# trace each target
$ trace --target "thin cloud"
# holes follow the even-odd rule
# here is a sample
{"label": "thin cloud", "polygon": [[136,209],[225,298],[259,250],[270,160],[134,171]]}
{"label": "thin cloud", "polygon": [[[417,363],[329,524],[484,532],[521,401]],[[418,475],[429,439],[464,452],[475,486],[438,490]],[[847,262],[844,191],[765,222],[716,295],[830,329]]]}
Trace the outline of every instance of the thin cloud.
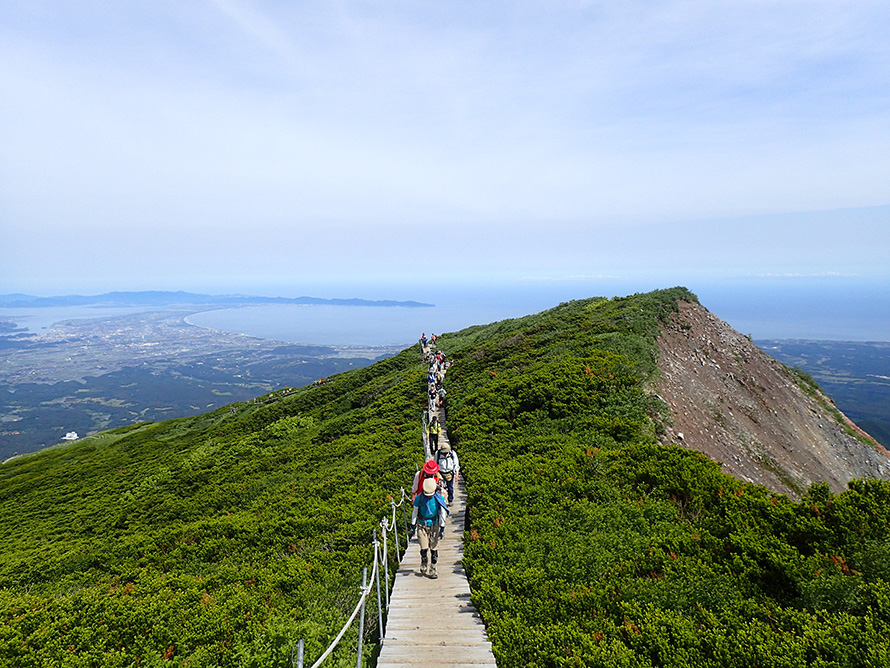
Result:
{"label": "thin cloud", "polygon": [[622,278],[621,276],[609,274],[589,274],[585,275],[579,274],[574,275],[563,275],[541,276],[523,276],[519,278],[520,281],[529,282],[554,282],[577,281],[602,280],[617,280]]}
{"label": "thin cloud", "polygon": [[759,278],[855,278],[862,277],[862,273],[827,272],[787,273],[759,273],[751,274],[752,277]]}
{"label": "thin cloud", "polygon": [[286,30],[280,26],[266,14],[259,10],[255,3],[250,3],[237,0],[207,0],[209,4],[215,8],[247,35],[291,65],[301,64],[303,60]]}
{"label": "thin cloud", "polygon": [[[827,268],[847,273],[858,256],[869,273],[886,254],[890,124],[890,6],[885,2],[626,2],[411,4],[340,2],[320,5],[217,0],[200,3],[116,3],[100,0],[82,7],[48,0],[10,0],[0,5],[0,59],[12,65],[0,73],[0,207],[4,280],[65,269],[66,276],[129,252],[125,241],[136,237],[145,250],[121,264],[149,275],[199,264],[206,272],[265,271],[316,273],[333,264],[348,271],[423,270],[425,242],[446,244],[449,265],[463,272],[488,271],[565,280],[608,279],[674,265],[746,273],[821,273]],[[836,212],[857,207],[879,207],[869,219]]]}

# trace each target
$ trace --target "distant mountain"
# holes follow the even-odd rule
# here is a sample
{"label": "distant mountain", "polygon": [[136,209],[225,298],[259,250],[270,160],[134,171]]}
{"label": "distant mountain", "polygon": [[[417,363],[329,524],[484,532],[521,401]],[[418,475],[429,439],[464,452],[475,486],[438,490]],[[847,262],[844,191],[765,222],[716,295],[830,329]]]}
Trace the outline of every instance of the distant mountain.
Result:
{"label": "distant mountain", "polygon": [[0,295],[0,308],[31,308],[77,306],[156,306],[163,307],[181,305],[222,305],[226,306],[239,305],[277,304],[398,307],[418,308],[435,306],[433,304],[411,301],[348,299],[328,299],[304,296],[293,298],[240,295],[217,295],[199,294],[180,291],[148,291],[126,292],[116,291],[93,296],[73,295],[46,297],[39,297],[22,294]]}

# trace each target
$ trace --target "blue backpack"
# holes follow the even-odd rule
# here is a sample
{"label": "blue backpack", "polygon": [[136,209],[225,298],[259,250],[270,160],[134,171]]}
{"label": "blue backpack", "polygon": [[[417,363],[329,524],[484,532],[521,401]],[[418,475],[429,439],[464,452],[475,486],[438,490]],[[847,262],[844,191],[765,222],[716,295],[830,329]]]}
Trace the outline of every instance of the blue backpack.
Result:
{"label": "blue backpack", "polygon": [[421,494],[416,497],[414,504],[418,509],[418,522],[423,524],[429,527],[436,523],[438,518],[440,505],[447,508],[438,493],[431,496],[426,496]]}

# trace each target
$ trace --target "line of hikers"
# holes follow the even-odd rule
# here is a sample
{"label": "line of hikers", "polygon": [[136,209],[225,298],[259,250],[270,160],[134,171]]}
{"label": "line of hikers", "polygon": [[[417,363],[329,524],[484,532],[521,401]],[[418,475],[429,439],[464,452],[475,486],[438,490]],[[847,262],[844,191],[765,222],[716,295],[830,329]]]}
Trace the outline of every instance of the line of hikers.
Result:
{"label": "line of hikers", "polygon": [[435,413],[437,408],[442,408],[443,418],[447,416],[447,410],[446,391],[443,385],[444,376],[446,372],[454,363],[453,361],[447,361],[444,354],[441,350],[436,350],[434,354],[429,347],[422,347],[424,354],[424,360],[429,362],[428,379],[428,394],[430,413]]}
{"label": "line of hikers", "polygon": [[421,574],[433,578],[437,577],[436,565],[438,560],[438,542],[444,535],[445,523],[450,512],[449,507],[454,497],[454,485],[459,475],[459,460],[456,453],[446,441],[415,476],[412,492],[413,506],[409,537],[413,538],[416,531],[420,545],[421,561]]}
{"label": "line of hikers", "polygon": [[[434,579],[438,577],[436,566],[438,559],[438,542],[444,535],[445,523],[450,512],[449,507],[454,497],[454,485],[459,475],[459,459],[446,437],[440,445],[439,438],[443,429],[437,415],[433,414],[428,429],[430,458],[415,476],[412,488],[413,508],[409,538],[413,538],[416,533],[420,547],[421,561],[421,574]],[[448,363],[440,350],[433,357],[428,353],[425,334],[420,338],[425,360],[431,359],[429,379],[431,397],[430,406],[432,414],[437,404],[441,407],[444,415],[444,390],[441,386],[445,371],[453,363]],[[434,390],[439,401],[435,402],[432,397]]]}

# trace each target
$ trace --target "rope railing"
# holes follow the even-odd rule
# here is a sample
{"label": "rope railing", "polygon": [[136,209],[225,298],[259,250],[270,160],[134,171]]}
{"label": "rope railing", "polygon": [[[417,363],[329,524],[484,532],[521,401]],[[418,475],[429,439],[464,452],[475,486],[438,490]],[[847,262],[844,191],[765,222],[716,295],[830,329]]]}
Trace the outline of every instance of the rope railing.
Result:
{"label": "rope railing", "polygon": [[[312,664],[311,668],[318,668],[332,653],[355,620],[359,617],[359,633],[356,667],[360,668],[363,648],[364,624],[364,606],[372,587],[376,585],[378,617],[378,627],[382,639],[384,627],[384,611],[388,614],[390,601],[388,533],[393,532],[397,558],[401,561],[401,542],[398,535],[397,508],[406,508],[406,502],[410,498],[402,486],[398,503],[390,496],[392,519],[384,515],[380,523],[382,539],[382,546],[377,537],[377,528],[374,529],[372,545],[374,550],[373,563],[370,580],[367,579],[368,567],[363,567],[363,581],[360,589],[361,594],[354,610],[332,642],[320,657]],[[296,668],[303,668],[304,642],[302,638],[292,650],[291,655],[292,665]],[[405,545],[406,551],[408,546],[407,510],[403,510]],[[385,595],[381,595],[380,578],[380,568],[382,564],[385,574]]]}
{"label": "rope railing", "polygon": [[[358,643],[356,662],[357,668],[361,668],[365,617],[364,610],[367,598],[372,588],[376,584],[379,635],[382,640],[384,633],[384,610],[388,615],[390,603],[388,533],[392,532],[396,548],[397,559],[401,562],[401,544],[398,531],[397,508],[402,508],[406,552],[409,546],[407,501],[412,499],[402,486],[398,503],[390,496],[391,512],[391,519],[385,515],[380,522],[382,541],[382,549],[377,537],[377,528],[373,532],[373,543],[374,552],[371,579],[367,580],[368,568],[364,567],[360,598],[350,616],[332,642],[319,658],[310,667],[318,668],[332,653],[356,619],[359,619]],[[430,457],[428,426],[431,415],[436,414],[436,399],[428,396],[428,409],[422,412],[422,438],[425,460]],[[304,668],[304,639],[291,649],[291,664],[296,668]],[[385,588],[385,601],[381,598],[380,583],[380,564],[384,566]]]}
{"label": "rope railing", "polygon": [[[351,625],[360,611],[364,613],[364,607],[367,596],[371,589],[370,584],[367,584],[367,566],[363,570],[363,583],[361,589],[362,593],[359,600],[352,614],[333,641],[327,649],[312,666],[311,668],[318,668],[337,646],[347,630]],[[378,573],[378,561],[377,557],[378,547],[375,542],[374,549],[374,562],[371,580],[373,581]],[[359,646],[357,666],[361,667],[361,658],[362,638],[363,634],[360,629],[359,636]],[[362,613],[361,623],[365,619]]]}

